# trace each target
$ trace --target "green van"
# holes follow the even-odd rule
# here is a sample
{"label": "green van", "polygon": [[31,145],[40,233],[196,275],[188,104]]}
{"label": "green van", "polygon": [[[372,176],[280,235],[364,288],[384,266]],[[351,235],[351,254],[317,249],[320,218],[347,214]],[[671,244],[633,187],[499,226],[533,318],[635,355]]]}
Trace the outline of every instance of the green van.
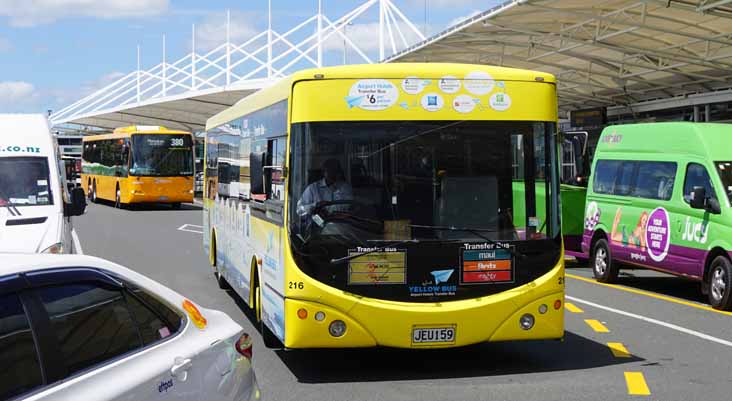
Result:
{"label": "green van", "polygon": [[589,257],[595,277],[600,282],[612,282],[617,278],[619,269],[624,265],[640,266],[688,278],[702,283],[702,289],[715,309],[732,310],[732,263],[730,259],[732,246],[732,125],[673,122],[610,126],[603,130],[594,158],[586,199],[582,252]]}

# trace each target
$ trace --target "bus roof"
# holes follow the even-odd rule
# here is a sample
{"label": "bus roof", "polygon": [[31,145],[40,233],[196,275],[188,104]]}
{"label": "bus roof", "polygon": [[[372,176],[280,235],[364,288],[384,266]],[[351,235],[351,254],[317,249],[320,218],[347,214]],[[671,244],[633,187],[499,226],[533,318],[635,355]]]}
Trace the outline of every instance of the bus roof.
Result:
{"label": "bus roof", "polygon": [[708,158],[718,161],[727,160],[732,160],[732,156],[729,152],[729,147],[732,142],[732,125],[716,123],[665,122],[661,123],[647,123],[609,126],[604,129],[599,140],[596,153],[620,153],[690,155]]}
{"label": "bus roof", "polygon": [[[50,131],[50,127],[46,116],[42,114],[0,114],[0,145],[12,145],[19,146],[24,149],[29,146],[40,148],[40,155],[46,156],[53,153],[53,140]],[[14,156],[21,155],[13,153]]]}
{"label": "bus roof", "polygon": [[206,125],[206,130],[212,129],[237,118],[273,104],[289,97],[292,84],[299,81],[322,79],[359,79],[366,78],[401,79],[411,76],[430,79],[438,79],[447,75],[462,77],[476,70],[486,72],[496,80],[511,81],[537,81],[549,83],[556,83],[556,79],[552,74],[528,70],[480,65],[448,63],[390,63],[386,64],[364,64],[305,69],[284,78],[273,85],[256,92],[242,99],[233,106],[209,118]]}
{"label": "bus roof", "polygon": [[116,128],[113,133],[96,135],[84,136],[83,141],[92,141],[108,139],[126,138],[133,134],[190,134],[189,132],[173,130],[170,130],[162,126],[146,126],[139,125],[135,126],[131,126]]}

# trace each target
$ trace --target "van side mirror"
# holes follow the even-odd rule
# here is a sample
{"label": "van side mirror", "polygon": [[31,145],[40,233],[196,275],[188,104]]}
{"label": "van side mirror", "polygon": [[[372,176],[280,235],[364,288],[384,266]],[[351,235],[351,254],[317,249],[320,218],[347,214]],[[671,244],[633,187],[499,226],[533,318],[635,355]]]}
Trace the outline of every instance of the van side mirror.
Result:
{"label": "van side mirror", "polygon": [[265,168],[266,153],[250,153],[250,163],[251,185],[250,191],[252,195],[262,195],[266,194],[265,187],[265,178],[264,174]]}
{"label": "van side mirror", "polygon": [[69,216],[79,216],[84,214],[87,205],[86,200],[86,196],[82,187],[77,187],[70,190],[71,203],[64,205],[64,215],[68,217]]}
{"label": "van side mirror", "polygon": [[706,192],[704,187],[699,186],[695,186],[692,191],[690,201],[690,206],[695,209],[705,209]]}
{"label": "van side mirror", "polygon": [[708,198],[706,202],[706,206],[705,210],[713,214],[720,214],[721,212],[721,207],[719,201],[715,198]]}

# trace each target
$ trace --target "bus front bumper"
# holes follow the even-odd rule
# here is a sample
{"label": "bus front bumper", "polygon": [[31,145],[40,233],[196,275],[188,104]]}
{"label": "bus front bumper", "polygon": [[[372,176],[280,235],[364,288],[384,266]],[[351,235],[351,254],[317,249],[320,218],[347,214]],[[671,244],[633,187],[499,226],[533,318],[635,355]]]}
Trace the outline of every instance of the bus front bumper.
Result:
{"label": "bus front bumper", "polygon": [[[404,348],[435,348],[454,347],[491,341],[546,339],[561,339],[564,335],[564,272],[562,261],[553,270],[533,282],[502,293],[476,299],[438,303],[412,304],[366,299],[360,299],[347,312],[318,302],[293,299],[285,299],[285,324],[286,330],[285,347],[290,348],[334,348],[382,346]],[[419,342],[420,331],[430,332],[443,337],[440,341]],[[331,325],[338,320],[345,324],[345,330],[341,336],[331,335]],[[533,320],[533,325],[527,329],[521,325],[522,316],[525,320]],[[302,318],[303,313],[297,314],[302,308],[308,313]],[[324,319],[317,321],[316,315]],[[531,318],[523,317],[531,314]]]}

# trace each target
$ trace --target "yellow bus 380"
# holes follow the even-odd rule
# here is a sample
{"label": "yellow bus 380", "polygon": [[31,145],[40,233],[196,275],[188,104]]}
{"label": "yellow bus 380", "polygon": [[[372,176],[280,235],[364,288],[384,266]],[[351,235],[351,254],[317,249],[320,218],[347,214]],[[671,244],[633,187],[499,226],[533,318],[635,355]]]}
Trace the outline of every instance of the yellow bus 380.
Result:
{"label": "yellow bus 380", "polygon": [[190,133],[170,130],[157,126],[131,126],[117,129],[111,134],[88,136],[83,138],[81,183],[90,199],[95,202],[99,199],[114,201],[116,207],[138,203],[168,203],[177,208],[184,202],[193,203],[194,181],[193,138]]}
{"label": "yellow bus 380", "polygon": [[246,98],[207,121],[205,159],[204,246],[221,287],[231,286],[256,312],[267,345],[300,348],[389,346],[406,348],[459,346],[488,341],[563,338],[564,271],[558,201],[559,189],[556,135],[557,109],[555,77],[545,73],[477,65],[444,64],[381,64],[304,70]]}

